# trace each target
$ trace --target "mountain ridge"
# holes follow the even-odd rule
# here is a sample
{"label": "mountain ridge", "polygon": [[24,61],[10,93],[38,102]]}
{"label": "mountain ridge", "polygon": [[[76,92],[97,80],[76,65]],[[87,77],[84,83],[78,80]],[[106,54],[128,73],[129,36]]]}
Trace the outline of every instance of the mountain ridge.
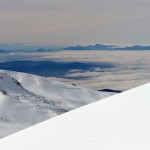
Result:
{"label": "mountain ridge", "polygon": [[76,86],[71,85],[56,81],[51,81],[45,78],[33,75],[22,73],[10,71],[0,70],[0,138],[4,137],[11,134],[21,130],[27,127],[31,126],[48,119],[64,113],[82,106],[96,101],[97,100],[113,95],[112,93],[106,92],[99,92],[92,90]]}
{"label": "mountain ridge", "polygon": [[96,44],[95,45],[91,45],[85,46],[82,45],[72,46],[64,48],[64,50],[150,50],[150,46],[146,46],[138,45],[128,46],[122,47],[111,45]]}
{"label": "mountain ridge", "polygon": [[101,150],[99,149],[108,150],[112,149],[119,150],[149,150],[150,146],[149,140],[150,138],[150,132],[149,128],[150,124],[150,117],[149,113],[150,101],[149,102],[150,94],[149,90],[150,86],[150,83],[141,86],[113,96],[77,109],[64,114],[24,130],[5,138],[0,140],[0,148],[4,150],[25,150],[29,149],[40,150],[47,150],[51,149],[56,150],[85,150]]}
{"label": "mountain ridge", "polygon": [[60,45],[61,48],[51,48],[44,46],[46,47],[41,46],[37,46],[37,47],[33,49],[33,48],[28,47],[25,49],[6,49],[2,46],[0,44],[0,52],[1,54],[5,53],[3,54],[14,53],[46,53],[58,51],[67,50],[111,50],[109,51],[114,50],[150,50],[150,45],[145,45],[147,46],[141,45],[137,45],[137,44],[130,46],[122,46],[106,44],[97,44],[93,45],[85,45],[87,46],[82,45],[66,46],[61,47]]}

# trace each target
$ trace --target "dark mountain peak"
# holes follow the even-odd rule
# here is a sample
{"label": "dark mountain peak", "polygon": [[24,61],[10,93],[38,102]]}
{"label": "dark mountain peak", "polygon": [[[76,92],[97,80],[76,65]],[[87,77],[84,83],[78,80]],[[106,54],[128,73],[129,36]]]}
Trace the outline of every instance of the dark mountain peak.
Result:
{"label": "dark mountain peak", "polygon": [[64,48],[64,50],[150,50],[150,46],[135,45],[131,46],[122,47],[111,45],[96,44],[94,45],[83,46],[81,45],[73,46]]}
{"label": "dark mountain peak", "polygon": [[116,46],[110,45],[96,44],[94,45],[83,46],[81,45],[73,46],[64,48],[64,50],[110,50],[114,47]]}

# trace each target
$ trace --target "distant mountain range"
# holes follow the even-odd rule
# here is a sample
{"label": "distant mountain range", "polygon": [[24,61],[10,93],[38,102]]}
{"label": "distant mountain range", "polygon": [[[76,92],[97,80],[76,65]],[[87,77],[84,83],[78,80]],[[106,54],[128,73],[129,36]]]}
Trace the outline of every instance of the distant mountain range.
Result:
{"label": "distant mountain range", "polygon": [[66,50],[110,50],[114,48],[114,46],[109,45],[105,45],[97,44],[96,45],[92,45],[84,46],[81,45],[73,46],[65,48],[63,49]]}
{"label": "distant mountain range", "polygon": [[54,48],[40,46],[34,47],[27,47],[23,49],[12,49],[11,47],[9,50],[7,46],[5,50],[5,47],[0,45],[0,53],[43,53],[55,51],[68,50],[150,50],[150,46],[135,45],[131,46],[120,47],[115,45],[107,45],[99,44],[83,46],[84,45],[79,45],[66,47]]}
{"label": "distant mountain range", "polygon": [[81,45],[73,46],[64,48],[64,50],[150,50],[150,46],[145,46],[137,45],[125,47],[121,47],[117,46],[109,45],[96,44],[94,45],[83,46]]}
{"label": "distant mountain range", "polygon": [[150,46],[145,46],[135,45],[133,46],[120,48],[114,48],[114,50],[150,50]]}

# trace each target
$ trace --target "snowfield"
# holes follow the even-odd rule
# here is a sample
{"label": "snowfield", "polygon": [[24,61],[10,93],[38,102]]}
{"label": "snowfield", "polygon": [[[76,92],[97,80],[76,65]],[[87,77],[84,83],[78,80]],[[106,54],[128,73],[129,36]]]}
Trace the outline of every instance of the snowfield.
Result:
{"label": "snowfield", "polygon": [[150,150],[150,141],[149,143],[150,135],[150,83],[140,87],[130,90],[88,105],[82,107],[66,113],[31,127],[9,136],[0,140],[0,149],[5,150],[30,150],[28,149],[37,150],[88,150]]}
{"label": "snowfield", "polygon": [[48,119],[64,113],[74,109],[98,100],[112,95],[112,93],[103,92],[99,92],[92,90],[67,84],[55,81],[50,81],[45,78],[39,77],[38,76],[21,73],[8,71],[0,70],[0,138],[4,137],[11,134],[26,128]]}

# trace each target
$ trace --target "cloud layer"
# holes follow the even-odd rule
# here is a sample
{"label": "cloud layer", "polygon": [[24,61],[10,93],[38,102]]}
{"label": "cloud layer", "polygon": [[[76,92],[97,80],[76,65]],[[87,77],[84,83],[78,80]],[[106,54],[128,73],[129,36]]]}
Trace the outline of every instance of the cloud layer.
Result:
{"label": "cloud layer", "polygon": [[81,86],[93,89],[100,89],[109,88],[121,90],[126,90],[141,85],[145,83],[150,82],[150,51],[93,51],[58,51],[50,53],[42,53],[10,54],[6,54],[0,55],[0,62],[8,61],[21,60],[43,61],[54,60],[60,62],[77,62],[100,63],[108,63],[113,65],[115,67],[98,68],[96,65],[96,68],[87,70],[77,69],[75,69],[71,70],[64,75],[70,79],[63,79],[64,77],[63,75],[62,78],[55,78],[53,79],[63,81],[65,82],[74,83]]}

